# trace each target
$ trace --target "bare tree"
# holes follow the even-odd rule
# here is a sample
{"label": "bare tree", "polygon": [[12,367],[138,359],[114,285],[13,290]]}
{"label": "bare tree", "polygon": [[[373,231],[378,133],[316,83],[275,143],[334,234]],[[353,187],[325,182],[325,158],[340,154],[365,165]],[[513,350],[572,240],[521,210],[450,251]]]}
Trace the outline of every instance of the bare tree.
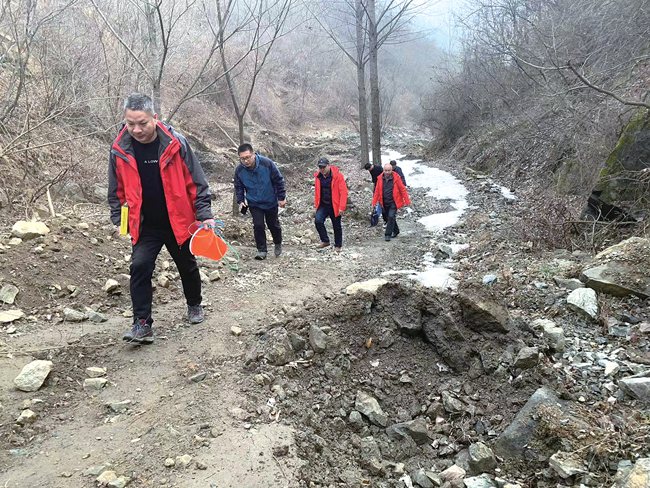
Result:
{"label": "bare tree", "polygon": [[235,83],[235,74],[231,71],[233,66],[228,59],[226,48],[223,38],[228,20],[226,13],[221,10],[220,1],[217,1],[219,46],[223,71],[238,124],[238,135],[240,144],[244,142],[244,120],[256,87],[256,83],[276,40],[281,36],[292,4],[292,0],[254,0],[245,5],[245,11],[250,12],[250,25],[247,34],[251,36],[248,46],[246,62],[238,73],[237,79]]}

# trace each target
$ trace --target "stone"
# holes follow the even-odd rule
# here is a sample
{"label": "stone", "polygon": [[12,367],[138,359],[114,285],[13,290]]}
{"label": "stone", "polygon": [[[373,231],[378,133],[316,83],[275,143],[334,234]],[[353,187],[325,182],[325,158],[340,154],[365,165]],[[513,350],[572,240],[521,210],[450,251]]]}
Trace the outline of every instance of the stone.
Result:
{"label": "stone", "polygon": [[300,335],[293,332],[290,332],[288,337],[293,350],[296,352],[299,352],[305,349],[306,343],[307,341]]}
{"label": "stone", "polygon": [[419,445],[431,442],[426,421],[423,417],[419,417],[410,421],[394,424],[387,428],[386,431],[387,435],[394,438],[401,438],[410,437]]}
{"label": "stone", "polygon": [[16,295],[19,293],[19,289],[12,284],[4,284],[0,290],[0,301],[10,305],[14,303]]}
{"label": "stone", "polygon": [[101,390],[106,385],[108,381],[104,378],[88,378],[84,380],[83,387],[84,389],[88,389]]}
{"label": "stone", "polygon": [[578,474],[587,474],[588,472],[585,468],[582,460],[571,454],[558,451],[549,458],[549,465],[561,478],[565,479]]}
{"label": "stone", "polygon": [[558,286],[572,291],[578,288],[582,288],[586,285],[579,280],[574,278],[566,279],[561,277],[555,276],[553,279]]}
{"label": "stone", "polygon": [[102,323],[107,321],[108,320],[106,316],[102,314],[87,307],[86,308],[86,314],[88,318],[91,322],[98,323]]}
{"label": "stone", "polygon": [[583,271],[582,277],[587,286],[603,293],[618,296],[633,294],[641,298],[646,298],[650,296],[650,239],[636,237],[632,237],[602,251],[594,257],[591,267]]}
{"label": "stone", "polygon": [[367,469],[372,473],[376,475],[380,473],[383,469],[381,452],[377,443],[372,436],[361,438],[360,455],[361,465]]}
{"label": "stone", "polygon": [[161,273],[158,277],[157,280],[157,284],[161,287],[167,289],[169,288],[171,284],[171,280],[170,279],[165,273]]}
{"label": "stone", "polygon": [[494,471],[497,465],[493,451],[485,444],[481,442],[477,442],[472,444],[471,444],[468,450],[468,462],[470,469],[470,473],[475,474],[479,474]]}
{"label": "stone", "polygon": [[[644,488],[650,486],[650,458],[640,458],[635,462],[634,466],[623,471],[619,477],[618,471],[616,477],[616,482],[613,488]],[[619,472],[622,471],[619,467]]]}
{"label": "stone", "polygon": [[5,311],[0,311],[0,323],[10,323],[17,320],[21,319],[25,315],[23,311],[19,309],[12,309]]}
{"label": "stone", "polygon": [[198,383],[204,380],[207,376],[207,372],[199,372],[199,373],[192,375],[189,379],[191,382]]}
{"label": "stone", "polygon": [[120,288],[120,286],[119,282],[113,279],[108,279],[102,288],[102,290],[109,294],[113,294],[117,292]]}
{"label": "stone", "polygon": [[388,422],[388,418],[381,408],[377,400],[371,396],[361,391],[357,391],[355,402],[355,409],[369,419],[370,422],[381,427],[386,427]]}
{"label": "stone", "polygon": [[210,272],[208,276],[208,277],[211,283],[212,282],[217,281],[221,279],[221,273],[217,270],[213,270],[215,271]]}
{"label": "stone", "polygon": [[434,488],[434,485],[430,478],[428,477],[424,468],[419,468],[411,473],[411,478],[414,483],[418,486],[422,488]]}
{"label": "stone", "polygon": [[107,371],[106,368],[96,367],[89,367],[87,368],[86,369],[86,373],[89,378],[97,378],[105,376]]}
{"label": "stone", "polygon": [[230,330],[232,335],[236,336],[240,336],[242,334],[242,330],[241,327],[235,326],[231,326]]}
{"label": "stone", "polygon": [[363,292],[368,293],[374,296],[378,291],[378,290],[389,282],[385,279],[381,278],[376,278],[365,281],[354,283],[346,287],[346,295],[355,295]]}
{"label": "stone", "polygon": [[18,221],[13,225],[11,235],[24,240],[28,240],[47,235],[51,231],[43,222],[29,221]]}
{"label": "stone", "polygon": [[63,309],[64,320],[70,322],[81,322],[87,320],[87,315],[83,312],[75,310],[67,307]]}
{"label": "stone", "polygon": [[114,480],[110,481],[107,485],[108,488],[124,488],[131,482],[130,478],[124,476],[120,476]]}
{"label": "stone", "polygon": [[509,315],[506,308],[494,302],[465,294],[460,294],[459,301],[461,305],[464,321],[469,328],[478,332],[492,332],[507,333],[509,330]]}
{"label": "stone", "polygon": [[122,413],[126,412],[132,403],[129,399],[118,402],[108,403],[107,405],[110,410],[115,413]]}
{"label": "stone", "polygon": [[175,465],[180,468],[184,468],[188,467],[191,463],[193,458],[188,454],[184,454],[186,455],[177,456],[175,459]]}
{"label": "stone", "polygon": [[444,408],[446,412],[451,413],[460,413],[465,411],[465,406],[463,402],[454,397],[451,393],[447,391],[443,391],[441,395],[442,403]]}
{"label": "stone", "polygon": [[482,282],[485,285],[490,285],[497,282],[498,279],[496,275],[492,274],[488,274],[484,276],[483,275]]}
{"label": "stone", "polygon": [[[650,377],[636,375],[631,377],[621,378],[618,383],[618,384],[622,391],[628,395],[641,401],[646,404],[650,404]],[[641,374],[647,374],[646,372]]]}
{"label": "stone", "polygon": [[519,352],[516,357],[513,364],[515,368],[524,369],[529,369],[537,365],[539,360],[539,351],[537,347],[523,347]]}
{"label": "stone", "polygon": [[52,361],[40,360],[35,360],[24,366],[19,375],[14,379],[14,383],[17,389],[27,392],[37,391],[42,385],[49,374],[53,366]]}
{"label": "stone", "polygon": [[567,297],[567,303],[571,309],[583,314],[594,320],[598,317],[598,305],[596,292],[590,288],[580,288],[572,291]]}
{"label": "stone", "polygon": [[174,467],[175,465],[175,460],[172,458],[166,458],[164,462],[164,466],[167,467]]}
{"label": "stone", "polygon": [[497,488],[499,485],[487,474],[482,474],[478,476],[464,478],[463,481],[466,488]]}
{"label": "stone", "polygon": [[106,470],[101,473],[96,479],[96,481],[99,486],[105,486],[109,483],[117,479],[117,475],[115,471],[110,470]]}
{"label": "stone", "polygon": [[16,419],[16,423],[20,425],[24,425],[31,424],[35,422],[38,416],[35,412],[29,409],[26,409],[21,412],[20,416]]}
{"label": "stone", "polygon": [[499,456],[506,459],[524,459],[531,448],[538,425],[536,413],[539,407],[543,405],[549,407],[560,408],[564,405],[553,391],[546,387],[541,387],[531,396],[527,402],[520,410],[511,423],[499,436],[496,440],[493,446],[495,453]]}
{"label": "stone", "polygon": [[365,423],[361,414],[361,413],[356,410],[354,410],[349,413],[348,420],[354,430],[359,431],[365,427]]}
{"label": "stone", "polygon": [[452,482],[461,480],[466,476],[466,471],[459,466],[454,464],[440,473],[440,477],[443,481]]}
{"label": "stone", "polygon": [[537,319],[532,322],[531,326],[536,329],[542,329],[543,335],[547,341],[550,349],[555,352],[563,352],[566,347],[566,342],[563,328],[556,325],[553,321],[546,319]]}
{"label": "stone", "polygon": [[309,342],[312,348],[316,352],[324,352],[327,348],[328,340],[328,336],[320,328],[313,324],[311,324],[309,330]]}

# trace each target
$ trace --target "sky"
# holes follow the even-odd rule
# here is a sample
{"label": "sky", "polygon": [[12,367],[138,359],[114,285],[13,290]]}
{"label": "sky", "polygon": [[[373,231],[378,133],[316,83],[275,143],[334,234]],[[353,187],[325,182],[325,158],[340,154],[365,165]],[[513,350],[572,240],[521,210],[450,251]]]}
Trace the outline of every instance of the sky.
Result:
{"label": "sky", "polygon": [[431,0],[431,5],[420,15],[416,18],[415,23],[419,28],[430,32],[430,36],[437,41],[440,47],[444,50],[449,50],[453,47],[454,35],[454,26],[453,13],[458,11],[462,6],[464,2],[457,0]]}

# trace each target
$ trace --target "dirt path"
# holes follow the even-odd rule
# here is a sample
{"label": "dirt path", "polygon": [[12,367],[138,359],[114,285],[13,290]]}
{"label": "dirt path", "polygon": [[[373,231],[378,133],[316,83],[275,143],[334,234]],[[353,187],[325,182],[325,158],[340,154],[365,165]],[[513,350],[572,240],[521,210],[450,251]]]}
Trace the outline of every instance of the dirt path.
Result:
{"label": "dirt path", "polygon": [[[11,433],[0,456],[0,487],[92,487],[102,465],[132,479],[130,486],[227,487],[280,487],[296,485],[296,469],[301,463],[293,443],[294,431],[282,418],[271,422],[265,416],[264,405],[255,404],[242,390],[243,383],[252,381],[241,373],[246,352],[258,333],[283,314],[300,311],[316,298],[338,295],[348,285],[399,265],[403,257],[415,252],[424,239],[414,214],[399,222],[403,233],[390,243],[383,242],[381,226],[369,230],[363,222],[343,221],[347,244],[340,256],[331,250],[316,252],[312,245],[292,244],[290,238],[311,225],[304,217],[298,226],[284,219],[285,251],[281,258],[254,262],[252,248],[238,247],[241,257],[238,274],[223,273],[223,279],[203,288],[208,320],[198,326],[188,327],[181,318],[184,306],[178,289],[173,300],[155,306],[157,340],[152,347],[129,347],[118,341],[129,320],[113,315],[105,324],[61,324],[31,328],[29,332],[9,338],[5,345],[13,352],[0,358],[0,383],[2,390],[3,432],[8,432],[25,400],[41,399],[44,403],[33,405],[40,417],[23,435]],[[51,359],[55,366],[48,385],[34,394],[13,390],[11,381],[31,358]],[[93,366],[107,368],[108,385],[99,391],[84,390],[85,368]],[[165,467],[165,460],[188,454],[193,456],[189,468]],[[198,373],[206,373],[205,379],[195,383],[188,378]],[[243,334],[236,338],[230,330],[233,325],[242,328]],[[108,405],[128,401],[125,407]]]}

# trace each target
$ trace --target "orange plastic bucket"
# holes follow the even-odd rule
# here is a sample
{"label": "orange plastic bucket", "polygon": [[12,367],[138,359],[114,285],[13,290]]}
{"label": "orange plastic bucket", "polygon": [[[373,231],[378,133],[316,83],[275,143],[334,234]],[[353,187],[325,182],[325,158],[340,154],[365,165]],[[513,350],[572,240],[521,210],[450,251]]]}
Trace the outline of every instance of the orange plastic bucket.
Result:
{"label": "orange plastic bucket", "polygon": [[193,235],[190,241],[190,252],[195,256],[203,257],[217,261],[221,259],[226,254],[228,247],[222,238],[215,233],[213,229],[207,228],[199,228]]}

